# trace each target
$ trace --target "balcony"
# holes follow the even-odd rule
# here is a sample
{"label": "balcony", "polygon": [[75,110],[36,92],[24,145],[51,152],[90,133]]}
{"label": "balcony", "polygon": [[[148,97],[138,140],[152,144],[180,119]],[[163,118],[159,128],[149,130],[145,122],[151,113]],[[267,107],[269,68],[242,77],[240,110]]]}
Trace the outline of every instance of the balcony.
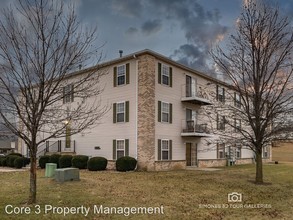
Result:
{"label": "balcony", "polygon": [[57,141],[46,141],[45,152],[46,153],[75,153],[75,141],[67,141],[59,140]]}
{"label": "balcony", "polygon": [[186,84],[182,85],[181,92],[181,101],[184,102],[188,102],[193,104],[202,105],[212,105],[212,102],[208,100],[208,98],[204,91],[201,87],[194,83],[190,83],[192,84]]}
{"label": "balcony", "polygon": [[193,120],[183,120],[182,123],[182,129],[181,136],[184,137],[211,137],[211,135],[207,127],[207,124],[198,124]]}

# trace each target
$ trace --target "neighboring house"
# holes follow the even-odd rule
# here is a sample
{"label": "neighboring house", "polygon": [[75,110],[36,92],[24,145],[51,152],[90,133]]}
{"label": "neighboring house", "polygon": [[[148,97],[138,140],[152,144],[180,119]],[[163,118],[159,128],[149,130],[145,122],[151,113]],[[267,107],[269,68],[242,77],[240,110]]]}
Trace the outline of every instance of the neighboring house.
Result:
{"label": "neighboring house", "polygon": [[[184,169],[189,166],[209,167],[214,166],[225,166],[228,158],[232,158],[237,164],[254,162],[254,153],[244,146],[230,146],[223,143],[210,142],[216,138],[212,131],[210,121],[200,113],[205,106],[213,105],[215,101],[223,101],[225,97],[225,91],[228,85],[216,79],[180,64],[150,50],[144,50],[101,64],[102,68],[106,68],[110,72],[100,80],[101,85],[106,85],[102,95],[102,104],[111,104],[111,110],[102,119],[100,124],[90,131],[67,137],[62,140],[53,140],[43,145],[39,151],[39,155],[49,152],[70,152],[92,156],[101,156],[107,158],[109,162],[108,168],[113,167],[115,160],[122,156],[128,155],[138,159],[138,168],[144,170],[157,170]],[[66,95],[63,101],[66,106],[78,101],[71,95],[72,85],[68,85],[63,90]],[[225,129],[225,118],[219,116],[215,122],[218,130]],[[264,151],[264,157],[271,159],[271,149],[267,147]],[[21,142],[22,154],[27,152],[25,145]],[[216,95],[216,100],[209,95],[212,89]],[[67,131],[70,133],[70,124]]]}

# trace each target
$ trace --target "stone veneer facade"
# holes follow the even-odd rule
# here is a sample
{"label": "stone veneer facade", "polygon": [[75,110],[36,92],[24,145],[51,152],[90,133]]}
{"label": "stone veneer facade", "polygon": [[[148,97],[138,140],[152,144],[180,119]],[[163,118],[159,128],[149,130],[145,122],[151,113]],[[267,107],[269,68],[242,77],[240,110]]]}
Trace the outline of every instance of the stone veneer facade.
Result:
{"label": "stone veneer facade", "polygon": [[138,166],[138,170],[145,170],[150,171],[155,170],[155,106],[155,68],[156,66],[155,57],[148,55],[143,55],[138,57],[138,104],[137,121],[138,125],[137,130],[137,152]]}

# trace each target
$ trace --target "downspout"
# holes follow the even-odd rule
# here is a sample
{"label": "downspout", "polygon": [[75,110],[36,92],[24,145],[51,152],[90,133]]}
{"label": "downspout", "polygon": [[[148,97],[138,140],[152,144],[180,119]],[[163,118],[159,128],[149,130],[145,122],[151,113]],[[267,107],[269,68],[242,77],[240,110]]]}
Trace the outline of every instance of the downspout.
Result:
{"label": "downspout", "polygon": [[135,150],[136,148],[135,157],[137,161],[138,159],[138,60],[136,56],[137,55],[133,55],[133,58],[136,59],[136,103],[135,116],[136,120],[134,121],[136,121],[135,126],[135,143],[136,147]]}

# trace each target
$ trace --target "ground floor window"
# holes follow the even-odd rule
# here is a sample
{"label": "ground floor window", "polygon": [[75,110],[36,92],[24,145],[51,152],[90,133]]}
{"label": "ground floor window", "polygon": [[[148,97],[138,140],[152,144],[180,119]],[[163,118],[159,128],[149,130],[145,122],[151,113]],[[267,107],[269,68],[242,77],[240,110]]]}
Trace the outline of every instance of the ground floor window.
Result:
{"label": "ground floor window", "polygon": [[172,158],[172,140],[166,139],[159,139],[158,142],[158,160],[171,160]]}
{"label": "ground floor window", "polygon": [[115,160],[125,156],[129,156],[129,139],[115,139],[117,140],[113,140],[113,159]]}
{"label": "ground floor window", "polygon": [[270,147],[267,146],[263,147],[263,158],[269,158],[269,148]]}
{"label": "ground floor window", "polygon": [[217,144],[217,158],[220,159],[225,159],[225,144]]}

